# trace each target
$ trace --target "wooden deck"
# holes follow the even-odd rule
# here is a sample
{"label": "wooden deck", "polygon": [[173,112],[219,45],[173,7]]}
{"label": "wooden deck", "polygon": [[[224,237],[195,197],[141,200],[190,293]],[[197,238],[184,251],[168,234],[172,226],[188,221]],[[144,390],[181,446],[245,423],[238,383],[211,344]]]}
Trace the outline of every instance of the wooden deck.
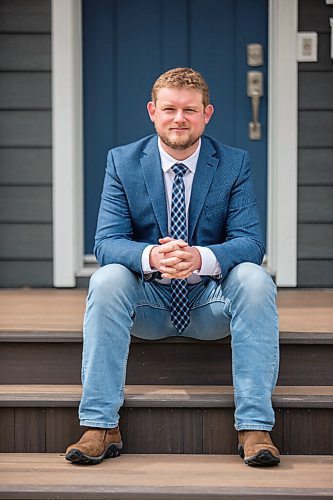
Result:
{"label": "wooden deck", "polygon": [[[125,406],[134,407],[164,407],[173,408],[230,407],[234,407],[232,386],[164,385],[125,385]],[[50,407],[59,406],[77,406],[81,398],[81,385],[31,385],[27,384],[21,385],[11,384],[9,385],[0,385],[0,407],[5,406],[46,406]],[[273,402],[276,407],[303,407],[305,403],[308,408],[320,407],[333,408],[333,386],[276,386],[273,395]]]}
{"label": "wooden deck", "polygon": [[[69,443],[76,441],[81,433],[77,416],[77,407],[81,396],[80,379],[82,348],[82,327],[86,290],[0,290],[0,421],[2,425],[0,435],[0,451],[11,453],[61,453]],[[230,337],[216,342],[204,342],[174,337],[155,342],[133,339],[127,367],[125,404],[121,411],[121,424],[125,454],[146,453],[235,454],[237,449],[233,418],[234,409],[231,370],[231,352]],[[333,409],[333,290],[318,291],[280,290],[278,298],[280,321],[280,374],[273,398],[277,419],[273,437],[282,454],[309,454],[325,456],[333,453],[332,413]],[[53,498],[84,498],[79,491],[67,497],[53,492]],[[52,498],[40,492],[39,497],[18,495],[10,498]]]}
{"label": "wooden deck", "polygon": [[307,498],[333,498],[333,457],[325,456],[284,456],[279,467],[264,469],[257,469],[246,466],[238,456],[212,455],[125,455],[113,460],[108,460],[96,467],[78,467],[66,462],[63,455],[49,454],[0,454],[0,468],[2,472],[0,482],[0,499],[6,498],[19,499],[29,498],[58,499],[78,498],[147,499],[198,499],[221,498],[236,499]]}
{"label": "wooden deck", "polygon": [[[11,290],[0,290],[0,332],[65,332],[81,332],[85,304],[86,290],[79,289],[71,290],[56,290],[52,289],[38,290],[33,289]],[[283,290],[278,293],[278,305],[281,333],[314,333],[328,335],[333,334],[333,290],[312,291],[300,290]]]}

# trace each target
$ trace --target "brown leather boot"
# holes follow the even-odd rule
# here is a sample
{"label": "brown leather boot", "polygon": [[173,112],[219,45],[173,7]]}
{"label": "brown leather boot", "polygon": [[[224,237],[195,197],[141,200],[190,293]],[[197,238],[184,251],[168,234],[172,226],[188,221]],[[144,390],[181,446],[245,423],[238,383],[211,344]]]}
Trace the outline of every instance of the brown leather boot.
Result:
{"label": "brown leather boot", "polygon": [[241,458],[244,458],[246,464],[253,466],[272,466],[280,464],[279,452],[271,440],[269,432],[265,431],[256,431],[246,430],[244,431],[238,431],[238,441],[239,439],[238,450]]}
{"label": "brown leather boot", "polygon": [[66,451],[66,459],[74,464],[93,465],[99,464],[105,458],[111,458],[119,456],[122,445],[121,437],[119,427],[117,427],[112,429],[90,428],[84,433],[78,442],[69,446]]}

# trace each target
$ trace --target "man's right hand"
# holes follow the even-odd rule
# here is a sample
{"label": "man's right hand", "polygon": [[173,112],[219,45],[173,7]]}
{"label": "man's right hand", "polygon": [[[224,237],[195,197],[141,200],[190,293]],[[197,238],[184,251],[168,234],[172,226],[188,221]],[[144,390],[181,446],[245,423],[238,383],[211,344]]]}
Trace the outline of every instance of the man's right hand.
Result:
{"label": "man's right hand", "polygon": [[189,277],[196,268],[195,265],[195,257],[194,252],[198,252],[197,250],[188,246],[187,243],[182,240],[177,240],[167,237],[159,240],[160,245],[152,248],[150,255],[150,267],[158,270],[161,274],[163,278],[168,278],[185,279]]}

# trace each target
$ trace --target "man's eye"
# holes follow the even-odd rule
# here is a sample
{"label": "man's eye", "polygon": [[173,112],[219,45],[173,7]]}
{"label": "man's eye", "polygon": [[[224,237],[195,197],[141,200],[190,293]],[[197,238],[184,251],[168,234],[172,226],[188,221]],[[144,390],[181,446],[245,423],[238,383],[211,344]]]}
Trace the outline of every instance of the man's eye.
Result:
{"label": "man's eye", "polygon": [[188,108],[184,111],[189,112],[195,112],[196,110],[192,108]]}
{"label": "man's eye", "polygon": [[163,111],[173,111],[173,108],[164,108]]}

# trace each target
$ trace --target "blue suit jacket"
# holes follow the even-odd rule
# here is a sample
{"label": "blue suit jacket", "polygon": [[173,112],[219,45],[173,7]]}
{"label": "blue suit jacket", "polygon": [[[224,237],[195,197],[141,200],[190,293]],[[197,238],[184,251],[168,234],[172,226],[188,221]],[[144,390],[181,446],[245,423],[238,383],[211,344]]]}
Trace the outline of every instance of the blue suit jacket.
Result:
{"label": "blue suit jacket", "polygon": [[[157,142],[157,136],[153,134],[129,145],[118,147],[109,151],[97,227],[95,242],[95,254],[100,265],[119,263],[142,275],[141,260],[142,253],[147,244],[158,244],[158,239],[168,235],[167,222],[167,210],[163,174]],[[242,150],[226,146],[204,135],[193,183],[189,211],[188,244],[206,246],[212,250],[220,264],[223,278],[236,265],[246,261],[261,264],[264,253],[264,247],[258,219],[257,205],[250,174],[248,154]]]}

